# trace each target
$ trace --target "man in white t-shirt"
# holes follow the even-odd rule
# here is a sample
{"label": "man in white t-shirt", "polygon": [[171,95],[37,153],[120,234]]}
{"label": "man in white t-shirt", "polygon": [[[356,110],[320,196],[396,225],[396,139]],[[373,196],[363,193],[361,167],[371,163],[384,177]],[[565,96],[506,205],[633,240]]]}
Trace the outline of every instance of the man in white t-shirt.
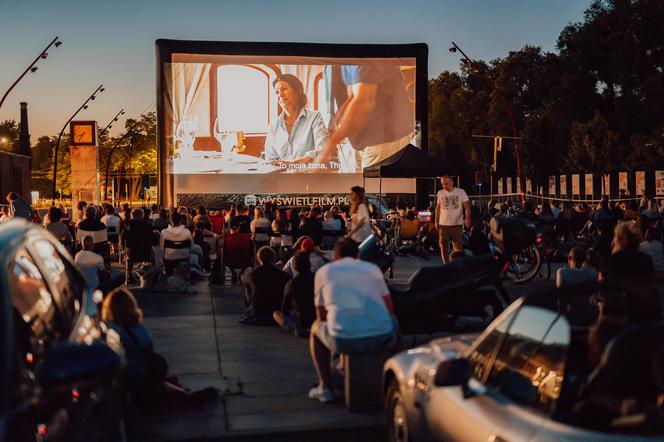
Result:
{"label": "man in white t-shirt", "polygon": [[443,264],[449,261],[449,251],[448,241],[452,240],[453,250],[463,250],[463,235],[464,213],[465,211],[465,226],[470,229],[470,204],[469,199],[465,191],[460,188],[455,188],[451,176],[443,176],[441,179],[442,188],[437,194],[437,201],[435,209],[435,218],[437,223],[439,236],[439,243]]}
{"label": "man in white t-shirt", "polygon": [[330,357],[332,352],[345,353],[358,353],[375,351],[391,347],[396,341],[396,327],[392,318],[393,310],[391,296],[380,269],[376,265],[358,259],[358,243],[347,238],[339,241],[334,248],[334,262],[325,265],[316,273],[314,281],[314,301],[317,319],[312,325],[310,337],[310,346],[312,358],[319,380],[318,386],[310,390],[309,397],[324,402],[331,402],[334,398],[331,388]]}

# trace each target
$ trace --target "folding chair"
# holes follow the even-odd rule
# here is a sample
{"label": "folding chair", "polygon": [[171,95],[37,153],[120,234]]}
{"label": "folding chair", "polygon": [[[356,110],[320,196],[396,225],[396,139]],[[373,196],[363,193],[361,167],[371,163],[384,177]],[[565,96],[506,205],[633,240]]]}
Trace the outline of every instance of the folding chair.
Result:
{"label": "folding chair", "polygon": [[[168,277],[173,274],[173,270],[181,263],[186,263],[188,267],[189,265],[191,257],[190,256],[191,240],[187,239],[182,241],[164,240],[164,263],[165,273]],[[171,255],[175,254],[178,257],[175,259],[167,259],[166,256],[169,255],[169,250]]]}

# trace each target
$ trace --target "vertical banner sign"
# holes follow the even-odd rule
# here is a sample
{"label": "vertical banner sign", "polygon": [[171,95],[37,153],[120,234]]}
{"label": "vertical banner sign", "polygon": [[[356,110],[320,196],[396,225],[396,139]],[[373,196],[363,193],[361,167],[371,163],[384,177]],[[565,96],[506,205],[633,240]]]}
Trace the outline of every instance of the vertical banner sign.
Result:
{"label": "vertical banner sign", "polygon": [[585,193],[588,197],[592,198],[594,194],[593,190],[593,174],[585,174]]}
{"label": "vertical banner sign", "polygon": [[521,181],[520,177],[517,177],[516,180],[516,190],[518,194],[522,193],[521,185]]}
{"label": "vertical banner sign", "polygon": [[499,194],[503,194],[503,178],[498,178],[497,183],[497,193]]}
{"label": "vertical banner sign", "polygon": [[604,174],[602,177],[602,181],[603,187],[602,191],[604,195],[611,195],[610,176],[610,174]]}
{"label": "vertical banner sign", "polygon": [[548,177],[549,195],[550,196],[552,197],[555,196],[556,192],[556,177],[553,175],[552,175]]}
{"label": "vertical banner sign", "polygon": [[635,174],[636,190],[636,194],[642,196],[646,195],[645,194],[645,189],[646,185],[645,180],[645,172],[643,171],[637,171]]}
{"label": "vertical banner sign", "polygon": [[527,178],[526,181],[526,192],[528,193],[532,193],[532,180]]}
{"label": "vertical banner sign", "polygon": [[655,178],[656,196],[664,196],[664,171],[660,170],[656,171],[655,172]]}
{"label": "vertical banner sign", "polygon": [[580,196],[580,175],[578,174],[573,174],[572,177],[572,195],[576,196]]}
{"label": "vertical banner sign", "polygon": [[506,192],[507,194],[511,194],[512,192],[512,179],[511,177],[507,177],[506,180],[506,185],[507,187]]}
{"label": "vertical banner sign", "polygon": [[618,188],[619,186],[619,193],[621,190],[627,192],[628,194],[628,173],[626,172],[619,172],[619,183]]}
{"label": "vertical banner sign", "polygon": [[561,175],[560,178],[560,191],[561,197],[565,197],[568,195],[568,191],[567,184],[566,175]]}

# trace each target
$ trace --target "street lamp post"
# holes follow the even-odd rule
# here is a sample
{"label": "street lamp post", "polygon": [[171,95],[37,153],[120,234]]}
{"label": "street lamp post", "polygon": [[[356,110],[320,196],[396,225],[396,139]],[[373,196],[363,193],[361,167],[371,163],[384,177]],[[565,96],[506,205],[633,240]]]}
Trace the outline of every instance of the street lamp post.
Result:
{"label": "street lamp post", "polygon": [[492,79],[488,77],[476,63],[472,61],[462,49],[454,42],[452,42],[452,47],[449,48],[450,52],[454,53],[458,51],[477,73],[488,82],[499,97],[510,121],[512,128],[513,136],[515,139],[515,153],[517,169],[517,179],[519,183],[521,191],[521,199],[524,200],[524,193],[525,189],[521,173],[521,168],[519,151],[518,136],[515,121],[510,106],[509,106],[505,97]]}
{"label": "street lamp post", "polygon": [[57,180],[57,168],[58,158],[59,144],[63,134],[66,129],[68,124],[73,120],[80,111],[88,107],[87,103],[95,99],[95,94],[100,93],[104,91],[103,85],[100,85],[86,100],[67,121],[64,125],[57,139],[55,146],[53,168],[52,195],[52,205],[55,205],[56,182]]}
{"label": "street lamp post", "polygon": [[100,138],[102,134],[105,134],[108,129],[112,128],[112,123],[117,122],[119,117],[125,113],[123,108],[121,109],[109,123],[100,131],[99,132],[99,136]]}
{"label": "street lamp post", "polygon": [[20,81],[28,72],[36,72],[38,68],[34,65],[41,59],[46,59],[48,55],[47,51],[54,45],[57,49],[62,43],[62,41],[59,41],[59,37],[57,35],[48,45],[27,68],[10,87],[5,93],[0,100],[0,109],[11,91]]}
{"label": "street lamp post", "polygon": [[[120,145],[120,144],[127,136],[131,136],[128,146],[132,146],[134,142],[136,134],[135,129],[136,125],[135,125],[118,140],[111,150],[107,159],[105,179],[105,185],[108,189],[109,174],[109,170],[112,156],[115,151]],[[115,206],[115,196],[113,192],[112,201],[113,206]]]}

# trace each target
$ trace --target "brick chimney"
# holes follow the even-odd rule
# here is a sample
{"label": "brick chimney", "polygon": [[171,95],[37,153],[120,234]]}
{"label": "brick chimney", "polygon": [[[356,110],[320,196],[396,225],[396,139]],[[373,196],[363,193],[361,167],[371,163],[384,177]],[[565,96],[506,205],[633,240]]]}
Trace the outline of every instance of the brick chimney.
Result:
{"label": "brick chimney", "polygon": [[17,153],[29,156],[31,157],[31,147],[28,121],[27,102],[20,102],[20,130],[18,151]]}

